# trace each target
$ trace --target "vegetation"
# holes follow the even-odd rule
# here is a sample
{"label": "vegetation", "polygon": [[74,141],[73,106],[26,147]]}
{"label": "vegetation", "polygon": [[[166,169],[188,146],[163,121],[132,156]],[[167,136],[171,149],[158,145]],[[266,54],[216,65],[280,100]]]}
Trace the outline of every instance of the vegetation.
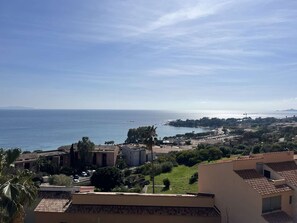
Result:
{"label": "vegetation", "polygon": [[152,126],[143,126],[141,127],[129,129],[127,134],[127,138],[125,141],[125,143],[143,143],[145,144],[147,140],[149,140],[150,137],[153,137],[154,140],[156,140],[155,137],[157,136],[156,133],[156,127]]}
{"label": "vegetation", "polygon": [[85,168],[88,163],[88,162],[90,159],[90,152],[94,150],[95,146],[95,144],[87,137],[82,137],[82,140],[79,141],[77,145],[79,155],[80,159],[80,166],[83,170]]}
{"label": "vegetation", "polygon": [[213,118],[204,117],[200,119],[195,120],[191,119],[183,120],[179,119],[174,121],[171,121],[167,124],[169,125],[177,127],[205,127],[216,128],[224,126],[227,127],[234,127],[240,125],[251,125],[252,127],[261,126],[266,126],[277,123],[284,122],[290,122],[297,121],[297,117],[294,116],[294,117],[278,119],[273,117],[261,118],[261,117],[253,119],[249,117],[241,119],[237,118],[229,118],[225,119]]}
{"label": "vegetation", "polygon": [[54,163],[50,160],[48,160],[44,157],[39,157],[37,161],[37,168],[38,172],[42,172],[46,173],[50,175],[57,174],[59,173],[59,167]]}
{"label": "vegetation", "polygon": [[72,182],[72,179],[70,177],[63,174],[59,174],[61,175],[54,175],[49,177],[49,183],[52,185],[67,186],[71,186]]}
{"label": "vegetation", "polygon": [[102,191],[110,191],[116,187],[120,186],[122,184],[123,178],[121,171],[117,168],[113,167],[104,167],[96,170],[93,174],[91,178],[91,184],[96,187],[100,189]]}
{"label": "vegetation", "polygon": [[157,140],[157,136],[156,129],[158,127],[150,126],[142,126],[144,127],[139,127],[136,129],[129,129],[127,136],[126,143],[144,143],[149,151],[151,152],[151,164],[150,173],[153,185],[153,194],[154,192],[154,182],[155,170],[154,161],[153,150],[153,146]]}
{"label": "vegetation", "polygon": [[14,161],[15,161],[21,152],[19,149],[12,149],[6,150],[0,149],[0,223],[8,223],[13,222],[17,220],[23,222],[25,214],[24,207],[30,204],[34,201],[37,194],[37,189],[34,184],[32,180],[32,175],[28,170],[22,171],[18,171],[12,166]]}
{"label": "vegetation", "polygon": [[189,184],[192,184],[198,181],[198,172],[196,172],[190,177],[189,182]]}
{"label": "vegetation", "polygon": [[202,145],[198,145],[196,149],[183,151],[176,153],[176,160],[178,164],[183,165],[192,166],[203,161],[210,161],[217,160],[223,157],[223,152],[218,148],[214,146],[206,145],[200,144]]}
{"label": "vegetation", "polygon": [[[171,194],[180,194],[193,193],[197,193],[198,191],[198,186],[197,182],[190,184],[188,183],[191,176],[196,172],[197,172],[198,166],[199,165],[195,165],[191,167],[180,165],[178,166],[173,168],[171,172],[167,173],[163,173],[155,177],[156,187],[156,192],[160,193]],[[157,190],[159,189],[158,185],[163,185],[163,179],[166,179],[164,178],[168,178],[170,182],[170,190]],[[148,193],[152,193],[152,187],[148,187]],[[145,178],[149,180],[149,175]]]}
{"label": "vegetation", "polygon": [[164,190],[169,190],[170,186],[170,180],[168,178],[165,178],[164,180],[163,178]]}
{"label": "vegetation", "polygon": [[103,144],[108,145],[114,145],[116,143],[113,141],[105,141],[105,143]]}

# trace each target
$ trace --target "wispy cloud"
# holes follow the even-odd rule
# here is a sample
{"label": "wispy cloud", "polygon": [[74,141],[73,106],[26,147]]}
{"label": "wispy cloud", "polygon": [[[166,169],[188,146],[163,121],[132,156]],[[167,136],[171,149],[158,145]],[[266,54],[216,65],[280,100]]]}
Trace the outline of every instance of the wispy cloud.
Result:
{"label": "wispy cloud", "polygon": [[205,2],[201,2],[195,5],[188,7],[180,9],[176,11],[165,14],[161,16],[155,21],[151,22],[151,23],[146,30],[146,31],[150,31],[164,27],[169,26],[175,25],[181,22],[189,21],[208,16],[215,14],[221,9],[225,6],[230,3],[230,1],[218,3],[215,3],[211,1]]}

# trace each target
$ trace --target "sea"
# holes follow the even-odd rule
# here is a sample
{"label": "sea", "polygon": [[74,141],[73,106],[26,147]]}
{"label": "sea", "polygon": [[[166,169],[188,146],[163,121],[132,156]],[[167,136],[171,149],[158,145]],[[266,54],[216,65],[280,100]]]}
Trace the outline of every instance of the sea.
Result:
{"label": "sea", "polygon": [[240,111],[174,111],[130,110],[56,110],[34,109],[16,110],[4,109],[0,111],[0,148],[20,148],[24,151],[45,150],[52,150],[64,145],[68,145],[78,142],[82,137],[87,136],[96,144],[103,144],[107,141],[115,141],[115,143],[123,143],[127,137],[127,133],[130,128],[135,128],[142,126],[155,125],[157,129],[158,138],[162,138],[166,136],[172,136],[193,131],[197,133],[207,131],[207,129],[199,128],[184,128],[165,125],[169,120],[184,119],[198,119],[204,117],[208,117],[229,118],[227,117],[242,118],[247,116],[252,118],[261,117],[289,117],[297,114],[297,111],[279,112],[247,113]]}

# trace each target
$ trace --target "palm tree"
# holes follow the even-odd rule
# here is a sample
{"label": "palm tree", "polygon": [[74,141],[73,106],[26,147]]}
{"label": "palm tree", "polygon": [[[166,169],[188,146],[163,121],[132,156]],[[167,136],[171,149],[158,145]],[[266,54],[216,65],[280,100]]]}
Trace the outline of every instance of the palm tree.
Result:
{"label": "palm tree", "polygon": [[7,223],[23,222],[25,214],[24,207],[30,204],[36,199],[37,189],[32,181],[32,175],[28,170],[20,171],[16,170],[12,165],[13,161],[11,154],[13,155],[16,160],[16,151],[9,150],[5,151],[2,149],[0,149],[0,222]]}
{"label": "palm tree", "polygon": [[155,145],[156,135],[157,137],[156,130],[158,128],[153,125],[153,126],[148,126],[146,131],[144,133],[145,135],[143,136],[144,140],[144,142],[146,145],[148,150],[151,151],[151,170],[152,168],[151,174],[153,186],[153,193],[155,193],[155,182],[154,178],[155,172],[154,165],[153,148],[154,143]]}

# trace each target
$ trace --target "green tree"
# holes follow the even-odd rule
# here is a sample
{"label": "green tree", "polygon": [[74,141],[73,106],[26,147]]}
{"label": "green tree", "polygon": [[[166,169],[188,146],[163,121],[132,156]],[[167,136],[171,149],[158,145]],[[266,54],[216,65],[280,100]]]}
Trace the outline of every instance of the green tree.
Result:
{"label": "green tree", "polygon": [[82,140],[79,141],[77,146],[79,155],[80,157],[80,164],[82,169],[84,169],[88,162],[89,162],[91,153],[94,149],[95,148],[95,144],[87,137],[83,137]]}
{"label": "green tree", "polygon": [[76,166],[77,160],[75,158],[74,144],[72,144],[70,150],[70,164],[71,168],[75,168]]}
{"label": "green tree", "polygon": [[35,200],[37,193],[37,189],[34,184],[32,180],[32,174],[28,170],[20,171],[16,170],[12,165],[17,157],[16,155],[20,153],[20,149],[14,149],[6,150],[0,149],[0,223],[10,223],[15,221],[22,222],[24,221],[25,212],[23,206],[31,204]]}
{"label": "green tree", "polygon": [[155,182],[154,180],[155,172],[153,156],[153,146],[157,140],[156,127],[154,126],[141,126],[143,127],[139,127],[136,129],[129,129],[127,136],[126,143],[144,143],[149,151],[151,152],[151,177],[153,185],[153,194],[155,191]]}
{"label": "green tree", "polygon": [[[155,130],[157,129],[153,126],[141,126],[141,127],[129,129],[127,134],[127,138],[125,142],[128,143],[144,143],[145,141],[152,132],[153,130],[156,133]],[[154,134],[156,135],[154,137],[158,135]]]}
{"label": "green tree", "polygon": [[58,166],[55,164],[51,162],[53,161],[48,160],[44,157],[39,157],[36,163],[37,163],[37,169],[38,171],[47,173],[51,175],[53,174],[57,174],[59,171]]}
{"label": "green tree", "polygon": [[93,174],[91,178],[91,184],[96,187],[100,189],[102,191],[112,191],[112,189],[116,187],[121,185],[122,181],[122,174],[120,170],[118,168],[114,167],[104,167],[96,170]]}

